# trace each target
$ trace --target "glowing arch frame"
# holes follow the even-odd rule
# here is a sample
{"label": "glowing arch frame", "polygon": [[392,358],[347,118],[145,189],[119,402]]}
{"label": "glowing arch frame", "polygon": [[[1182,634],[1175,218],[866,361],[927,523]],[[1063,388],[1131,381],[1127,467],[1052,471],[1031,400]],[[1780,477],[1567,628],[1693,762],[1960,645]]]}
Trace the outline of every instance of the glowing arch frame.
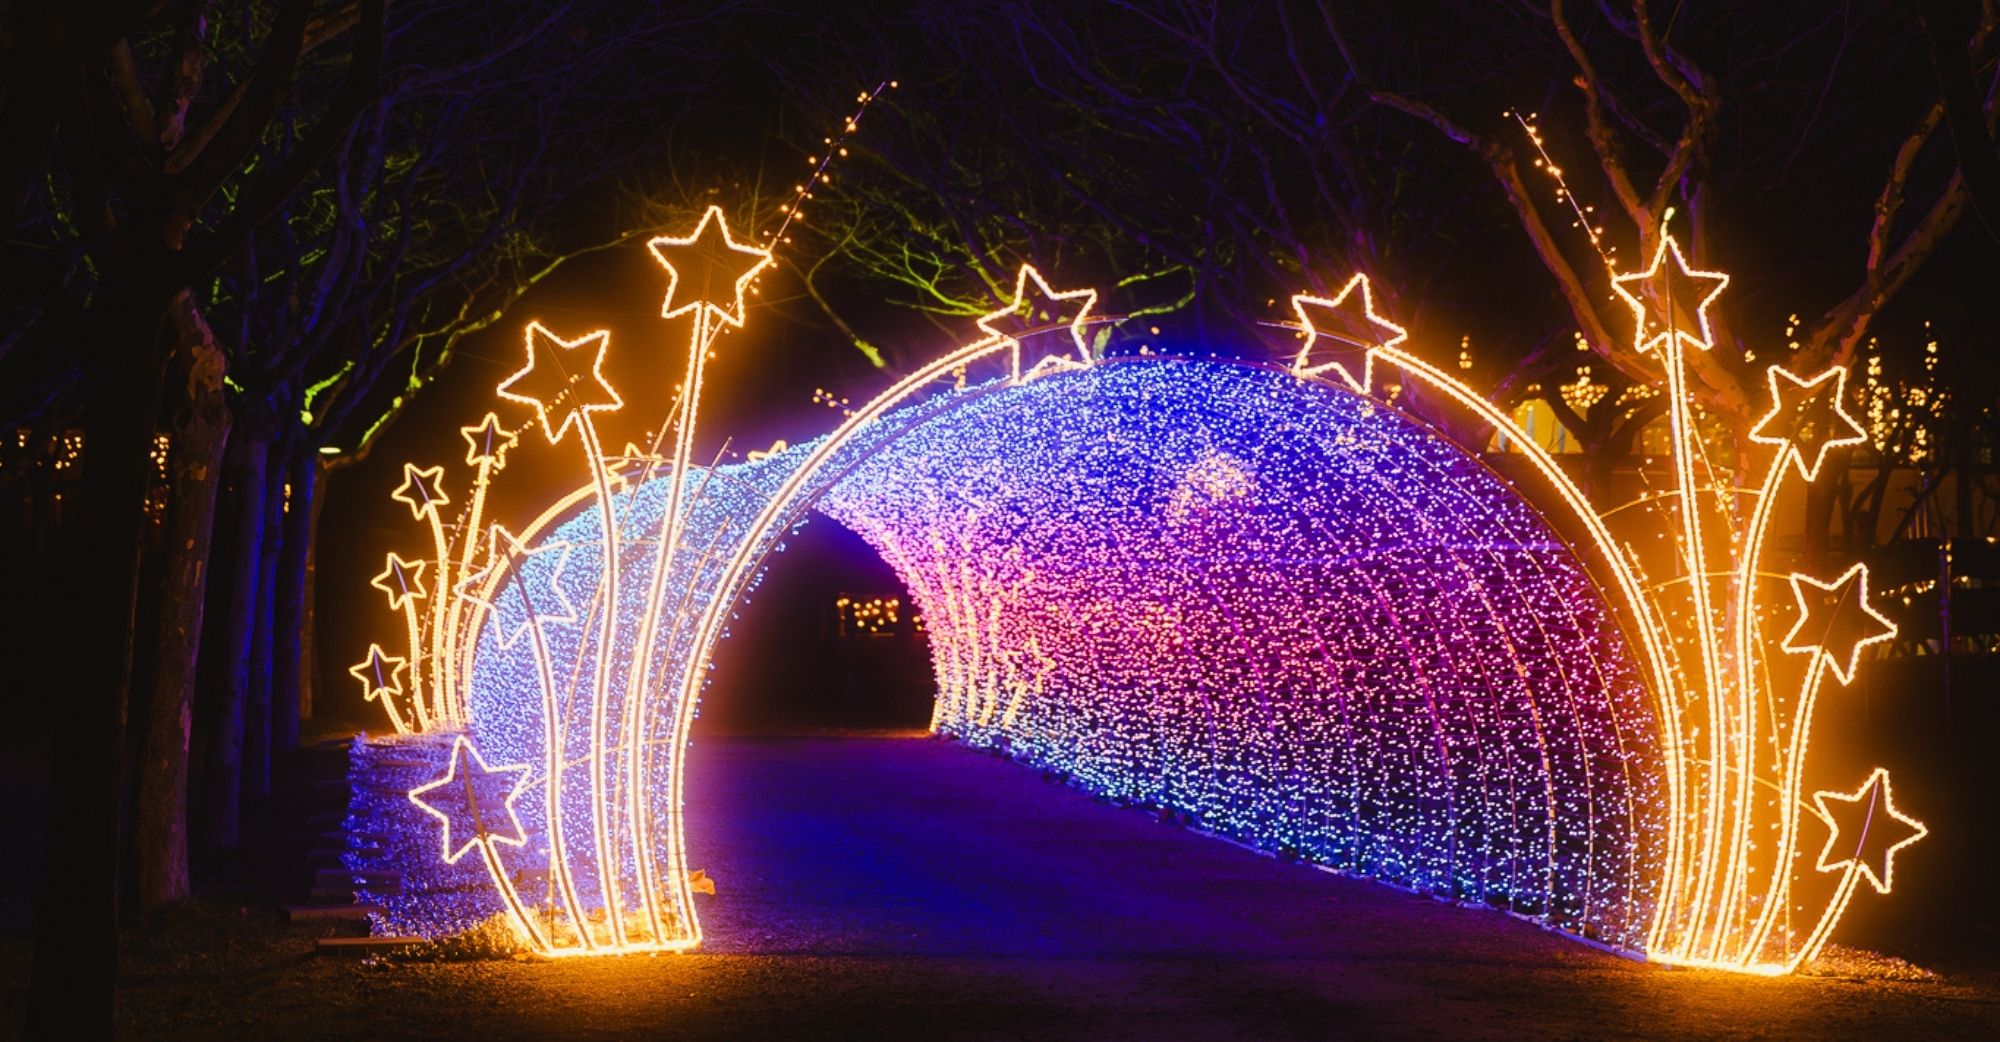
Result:
{"label": "glowing arch frame", "polygon": [[[1866,571],[1858,565],[1831,585],[1794,572],[1788,578],[1804,609],[1803,583],[1828,591],[1858,578],[1860,609],[1882,625],[1880,630],[1846,649],[1846,670],[1834,649],[1793,641],[1805,618],[1783,642],[1783,650],[1813,655],[1800,694],[1795,701],[1781,775],[1775,786],[1779,794],[1779,841],[1763,891],[1751,893],[1751,813],[1748,796],[1759,779],[1746,751],[1739,762],[1729,762],[1731,750],[1748,750],[1757,735],[1758,686],[1757,597],[1759,559],[1779,485],[1795,463],[1803,480],[1812,481],[1827,448],[1859,442],[1863,437],[1840,403],[1846,372],[1835,368],[1806,380],[1773,366],[1769,375],[1774,405],[1751,438],[1779,449],[1760,488],[1748,528],[1734,595],[1734,662],[1724,667],[1719,633],[1713,632],[1703,553],[1699,498],[1714,491],[1697,485],[1692,470],[1692,421],[1682,376],[1681,351],[1686,347],[1709,348],[1706,309],[1727,279],[1721,275],[1689,270],[1677,244],[1663,235],[1647,272],[1615,278],[1614,287],[1634,308],[1639,349],[1661,348],[1667,370],[1683,536],[1698,613],[1708,620],[1694,635],[1702,663],[1702,682],[1688,686],[1667,618],[1649,593],[1650,586],[1600,514],[1554,460],[1507,415],[1450,375],[1401,349],[1405,331],[1376,314],[1366,276],[1357,274],[1331,299],[1301,294],[1293,299],[1305,343],[1290,368],[1294,376],[1383,400],[1374,387],[1378,362],[1446,396],[1516,447],[1584,529],[1597,567],[1606,570],[1619,597],[1606,599],[1644,652],[1643,668],[1660,711],[1660,750],[1666,765],[1668,840],[1664,873],[1647,936],[1646,953],[1653,960],[1766,974],[1788,972],[1817,953],[1862,877],[1886,893],[1893,853],[1924,835],[1923,825],[1892,810],[1894,819],[1910,827],[1914,834],[1887,849],[1880,874],[1857,857],[1829,863],[1823,854],[1817,867],[1823,871],[1846,870],[1835,894],[1802,945],[1777,960],[1763,956],[1779,907],[1787,908],[1801,844],[1797,826],[1804,806],[1801,771],[1816,698],[1828,668],[1845,684],[1850,678],[1859,647],[1894,635],[1894,626],[1867,606]],[[1059,369],[1081,368],[1094,363],[1083,333],[1097,297],[1093,290],[1057,292],[1032,266],[1023,266],[1016,279],[1013,302],[979,319],[978,327],[988,335],[950,352],[903,379],[851,414],[791,473],[737,542],[694,629],[693,659],[680,670],[681,686],[674,703],[674,722],[665,740],[668,778],[666,880],[657,878],[662,865],[649,849],[655,807],[639,799],[636,773],[642,771],[641,750],[658,740],[629,740],[626,755],[628,813],[636,846],[635,865],[644,913],[652,925],[649,938],[628,937],[612,883],[602,888],[611,925],[604,943],[580,928],[578,948],[558,947],[527,920],[516,923],[537,948],[552,955],[690,948],[701,941],[701,926],[692,902],[682,813],[685,746],[702,685],[728,614],[757,573],[778,532],[789,526],[832,481],[820,481],[820,472],[871,425],[942,380],[997,357],[1007,361],[1007,376],[1000,387],[1013,386]],[[668,268],[672,281],[663,314],[698,313],[690,350],[689,378],[673,426],[677,442],[669,472],[676,476],[662,528],[653,584],[630,674],[642,690],[627,689],[625,736],[641,735],[639,714],[649,711],[644,690],[661,649],[654,647],[661,583],[679,546],[681,479],[690,469],[689,453],[703,361],[721,327],[742,325],[742,294],[768,260],[768,252],[736,245],[713,207],[690,237],[655,239],[655,254]],[[427,639],[421,634],[414,601],[426,597],[421,587],[412,593],[407,583],[385,585],[381,579],[408,571],[421,579],[422,566],[391,555],[388,567],[376,584],[404,614],[410,633],[411,700],[421,729],[465,725],[469,703],[458,683],[471,677],[478,636],[495,593],[511,574],[497,545],[485,569],[473,573],[477,538],[467,538],[454,562],[437,507],[449,501],[436,488],[437,468],[424,470],[411,466],[396,497],[420,520],[429,519],[435,545],[439,589],[429,594],[431,618]],[[588,414],[594,408],[617,408],[616,392],[602,384],[610,404],[572,406],[560,426],[546,431],[553,443],[574,423],[581,429],[594,480],[559,500],[509,543],[518,551],[591,497],[604,509],[607,569],[615,569],[616,547],[622,543],[612,502],[611,479]],[[733,281],[735,300],[726,304],[700,300],[675,307],[671,289],[679,280],[663,246],[685,246],[701,238],[713,221],[728,249],[744,254],[746,267]],[[1076,349],[1076,360],[1057,354],[1023,370],[1021,337],[1000,332],[993,323],[1021,309],[1031,281],[1044,301],[1082,303],[1073,320],[1022,335],[1066,329]],[[1378,334],[1373,343],[1342,337],[1349,345],[1363,348],[1359,377],[1343,364],[1312,361],[1314,340],[1322,335],[1307,308],[1333,309],[1358,291],[1368,323]],[[1832,381],[1831,414],[1821,417],[1814,459],[1808,461],[1795,429],[1774,434],[1766,430],[1782,417],[1788,403],[1780,378],[1795,391],[1809,391]],[[465,428],[469,462],[480,469],[470,507],[474,534],[488,481],[501,466],[516,434],[501,430],[490,413],[484,425]],[[1695,685],[1708,709],[1710,758],[1706,769],[1710,790],[1705,797],[1691,791],[1695,767],[1681,733],[1676,693]],[[1695,306],[1700,335],[1674,328],[1673,278],[1711,287]],[[380,698],[399,732],[408,729],[395,704],[401,685],[359,666],[353,671],[371,699]],[[607,760],[599,738],[592,761],[594,829],[598,865],[606,863],[602,774]],[[611,658],[607,650],[615,628],[607,608],[600,638],[594,703],[599,715],[591,734],[600,736]],[[490,842],[482,842],[490,875],[517,920],[525,919],[516,889],[498,864]],[[564,342],[533,323],[529,328],[531,364],[538,333],[561,349],[598,341],[599,362],[603,347],[599,333]],[[552,880],[563,892],[573,918],[578,906],[567,864],[551,865]],[[666,938],[662,915],[668,903],[687,935]],[[1887,802],[1887,775],[1879,769],[1852,799],[1860,799],[1878,784]],[[546,667],[538,617],[527,628],[534,633],[538,660]],[[1827,790],[1815,794],[1821,820],[1838,829],[1825,812]],[[1790,404],[1795,414],[1821,400],[1810,396]],[[453,564],[465,579],[446,587],[446,574]],[[553,836],[554,861],[564,861],[562,839]],[[546,414],[544,403],[502,391]],[[1690,812],[1704,824],[1690,837]],[[1752,897],[1762,896],[1761,910],[1751,917]],[[1829,435],[1830,425],[1837,422],[1849,432]],[[373,646],[370,662],[389,661]],[[648,457],[647,475],[664,460]],[[1719,794],[1726,784],[1733,792],[1727,804]],[[967,399],[949,396],[945,409]],[[413,487],[424,493],[420,498],[404,494]],[[1339,376],[1338,383],[1323,376],[1329,369]],[[615,585],[615,571],[599,589]],[[1724,737],[1724,721],[1735,733]],[[549,756],[558,756],[551,740]]]}

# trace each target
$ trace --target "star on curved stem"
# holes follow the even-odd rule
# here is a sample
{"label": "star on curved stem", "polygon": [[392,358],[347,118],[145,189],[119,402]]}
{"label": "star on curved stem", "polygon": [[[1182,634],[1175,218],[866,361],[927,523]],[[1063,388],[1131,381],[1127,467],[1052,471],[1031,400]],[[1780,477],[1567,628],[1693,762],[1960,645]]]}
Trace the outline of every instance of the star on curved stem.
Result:
{"label": "star on curved stem", "polygon": [[392,723],[399,732],[407,731],[394,700],[404,694],[402,675],[408,664],[406,659],[387,655],[379,644],[371,644],[367,659],[350,667],[349,673],[363,684],[365,701],[381,700],[390,713]]}
{"label": "star on curved stem", "polygon": [[518,445],[517,433],[503,429],[496,414],[489,411],[480,423],[460,428],[462,434],[468,445],[466,464],[473,466],[488,464],[495,470],[504,468],[506,452]]}
{"label": "star on curved stem", "polygon": [[1858,789],[1849,794],[1825,789],[1814,794],[1814,802],[1832,830],[1815,866],[1821,873],[1847,869],[1865,877],[1878,893],[1887,894],[1892,889],[1894,854],[1928,835],[1928,827],[1894,807],[1888,772],[1878,766]]}
{"label": "star on curved stem", "polygon": [[1375,310],[1370,279],[1363,273],[1354,274],[1331,298],[1305,293],[1293,295],[1292,302],[1304,332],[1304,341],[1290,367],[1297,376],[1315,376],[1334,370],[1350,388],[1363,395],[1370,392],[1374,356],[1378,350],[1392,348],[1407,339],[1406,329],[1381,317]]}
{"label": "star on curved stem", "polygon": [[1708,351],[1713,343],[1707,309],[1730,281],[1726,274],[1691,269],[1673,235],[1663,232],[1648,268],[1644,272],[1613,276],[1613,291],[1632,309],[1635,322],[1634,349],[1643,354],[1658,348],[1670,336],[1678,338],[1683,344]]}
{"label": "star on curved stem", "polygon": [[439,507],[446,505],[450,502],[443,488],[443,469],[441,465],[422,469],[411,463],[405,463],[404,468],[404,481],[392,494],[391,498],[408,506],[416,520],[422,520],[427,516],[437,514]]}
{"label": "star on curved stem", "polygon": [[1806,381],[1779,366],[1772,366],[1766,371],[1772,398],[1772,406],[1747,436],[1754,442],[1778,446],[1807,482],[1814,480],[1830,449],[1866,442],[1866,433],[1844,409],[1846,369],[1837,365]]}
{"label": "star on curved stem", "polygon": [[387,557],[385,569],[371,580],[371,585],[389,596],[391,610],[400,610],[427,596],[423,584],[423,572],[429,562],[423,560],[409,561],[392,552]]}
{"label": "star on curved stem", "polygon": [[[1021,333],[1029,335],[1055,327],[1066,326],[1075,355],[1074,365],[1086,365],[1093,359],[1084,329],[1098,297],[1097,290],[1087,288],[1057,292],[1034,265],[1023,264],[1018,272],[1011,302],[980,317],[975,325],[989,337],[1016,344],[1015,378],[1022,376],[1018,353],[1019,335],[1002,328],[996,323],[1010,319],[1029,327]],[[1064,313],[1070,305],[1076,307],[1075,313],[1065,318]],[[1067,364],[1071,360],[1063,359],[1058,365]]]}
{"label": "star on curved stem", "polygon": [[572,426],[579,425],[589,412],[616,411],[624,402],[604,379],[600,371],[610,335],[608,330],[595,331],[573,340],[563,340],[537,322],[529,322],[526,332],[527,363],[496,388],[499,397],[534,407],[549,443],[558,443]]}
{"label": "star on curved stem", "polygon": [[442,849],[444,862],[452,864],[475,846],[503,843],[519,847],[526,845],[526,835],[513,804],[523,790],[530,769],[526,764],[491,767],[462,734],[455,739],[450,765],[444,777],[407,792],[411,802],[443,823]]}
{"label": "star on curved stem", "polygon": [[1788,577],[1801,615],[1781,643],[1786,652],[1814,654],[1831,669],[1843,685],[1851,683],[1862,647],[1894,638],[1898,631],[1895,624],[1869,604],[1866,565],[1857,563],[1832,582],[1824,582],[1796,572]]}
{"label": "star on curved stem", "polygon": [[720,322],[740,328],[744,322],[744,295],[751,282],[772,259],[769,251],[735,242],[729,231],[720,206],[709,206],[693,232],[684,237],[658,236],[647,243],[652,254],[667,271],[670,279],[662,307],[662,317],[670,318],[698,309]]}

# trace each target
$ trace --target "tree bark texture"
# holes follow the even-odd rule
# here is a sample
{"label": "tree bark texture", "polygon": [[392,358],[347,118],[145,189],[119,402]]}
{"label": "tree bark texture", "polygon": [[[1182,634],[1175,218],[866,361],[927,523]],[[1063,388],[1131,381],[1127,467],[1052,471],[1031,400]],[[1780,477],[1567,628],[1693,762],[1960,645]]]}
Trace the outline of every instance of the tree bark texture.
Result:
{"label": "tree bark texture", "polygon": [[230,421],[223,390],[224,356],[185,292],[176,301],[180,340],[171,377],[181,404],[171,419],[170,481],[163,581],[158,622],[154,632],[154,675],[151,680],[137,762],[136,801],[133,817],[136,895],[142,911],[185,900],[189,896],[187,795],[189,740],[214,515]]}
{"label": "tree bark texture", "polygon": [[268,798],[271,788],[274,617],[276,577],[284,529],[284,513],[288,471],[287,454],[267,444],[265,482],[256,561],[255,594],[251,601],[253,632],[248,661],[248,686],[245,693],[243,781],[244,794],[253,799]]}
{"label": "tree bark texture", "polygon": [[205,839],[210,849],[232,850],[239,842],[245,730],[245,704],[250,684],[251,647],[255,636],[255,612],[270,435],[245,422],[234,430],[226,458],[231,480],[229,503],[232,521],[225,559],[229,562],[222,581],[228,583],[223,601],[222,637],[218,646],[218,700],[211,718],[205,775]]}
{"label": "tree bark texture", "polygon": [[302,438],[295,441],[287,468],[292,493],[283,516],[282,545],[275,582],[271,687],[272,719],[272,743],[277,750],[287,751],[298,746],[301,719],[308,715],[310,665],[307,661],[311,593],[312,543],[317,531],[319,466],[314,445]]}

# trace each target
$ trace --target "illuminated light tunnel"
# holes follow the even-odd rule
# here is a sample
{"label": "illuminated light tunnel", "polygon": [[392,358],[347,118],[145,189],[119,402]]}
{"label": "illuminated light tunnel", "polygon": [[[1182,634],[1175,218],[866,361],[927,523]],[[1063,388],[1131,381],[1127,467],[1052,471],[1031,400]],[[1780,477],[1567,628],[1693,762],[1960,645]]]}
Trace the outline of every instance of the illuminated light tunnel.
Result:
{"label": "illuminated light tunnel", "polygon": [[[547,532],[481,595],[488,608],[467,653],[477,768],[506,766],[537,778],[484,801],[487,816],[516,815],[521,842],[491,845],[498,895],[470,859],[437,869],[451,876],[386,901],[389,928],[436,935],[513,907],[551,953],[689,946],[700,938],[686,894],[677,810],[687,706],[682,662],[707,663],[698,616],[726,612],[752,583],[731,587],[723,555],[749,535],[758,559],[811,507],[862,534],[905,582],[928,624],[939,686],[935,729],[1065,775],[1092,792],[1180,811],[1219,835],[1431,894],[1510,910],[1625,950],[1644,951],[1669,834],[1658,720],[1635,655],[1580,559],[1507,481],[1428,425],[1331,384],[1245,363],[1135,358],[961,388],[871,420],[866,435],[688,475],[686,536],[670,574],[648,684],[619,683],[603,706],[553,678],[590,675],[597,645],[591,611],[604,543],[599,512],[585,508]],[[666,497],[663,479],[616,496],[626,562],[618,604],[637,616],[652,547],[628,534],[652,531]],[[819,448],[832,452],[805,482],[790,480]],[[611,675],[630,675],[634,648],[618,647]],[[443,761],[410,769],[412,779],[446,773]],[[763,531],[754,520],[770,509],[787,522]]]}

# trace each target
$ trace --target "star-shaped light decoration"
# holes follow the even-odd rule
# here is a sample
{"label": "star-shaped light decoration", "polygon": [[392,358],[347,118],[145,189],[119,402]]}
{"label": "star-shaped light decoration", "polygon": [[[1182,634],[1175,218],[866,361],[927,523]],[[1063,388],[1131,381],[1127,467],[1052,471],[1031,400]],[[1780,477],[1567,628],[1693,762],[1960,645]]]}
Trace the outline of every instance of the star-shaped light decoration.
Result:
{"label": "star-shaped light decoration", "polygon": [[660,236],[648,241],[651,252],[668,272],[669,280],[661,316],[671,318],[695,309],[739,329],[744,323],[744,294],[760,271],[772,261],[768,250],[734,242],[720,206],[709,206],[693,232],[684,237]]}
{"label": "star-shaped light decoration", "polygon": [[1729,282],[1726,274],[1690,269],[1676,239],[1663,231],[1649,267],[1641,273],[1613,276],[1613,290],[1632,308],[1635,324],[1635,349],[1643,354],[1661,347],[1670,336],[1691,347],[1709,351],[1713,342],[1707,309]]}
{"label": "star-shaped light decoration", "polygon": [[1372,380],[1372,362],[1377,351],[1397,345],[1407,338],[1406,329],[1385,319],[1375,311],[1370,281],[1365,274],[1356,273],[1331,299],[1301,292],[1291,299],[1304,331],[1304,341],[1290,368],[1298,376],[1316,376],[1333,369],[1357,393],[1368,394]]}
{"label": "star-shaped light decoration", "polygon": [[527,838],[513,804],[523,790],[530,770],[526,764],[490,767],[463,734],[455,739],[451,762],[444,777],[409,791],[409,801],[443,822],[442,859],[451,865],[475,845],[501,843],[524,847]]}
{"label": "star-shaped light decoration", "polygon": [[371,585],[389,596],[391,610],[401,610],[407,605],[426,596],[422,576],[428,562],[424,560],[409,561],[392,552],[387,555],[386,568],[371,581]]}
{"label": "star-shaped light decoration", "polygon": [[441,506],[450,503],[443,489],[443,466],[420,468],[410,462],[404,465],[404,481],[392,494],[392,499],[409,506],[415,519],[422,520],[429,515],[436,514]]}
{"label": "star-shaped light decoration", "polygon": [[371,644],[367,660],[350,667],[349,674],[360,680],[364,687],[364,699],[370,701],[400,696],[403,692],[401,675],[408,665],[406,659],[387,655],[378,644]]}
{"label": "star-shaped light decoration", "polygon": [[1772,397],[1771,409],[1750,432],[1749,439],[1759,443],[1780,446],[1787,459],[1795,464],[1805,481],[1813,481],[1827,454],[1833,448],[1866,442],[1866,433],[1844,409],[1846,369],[1837,365],[1806,381],[1779,366],[1771,366],[1767,374]]}
{"label": "star-shaped light decoration", "polygon": [[493,470],[504,469],[506,452],[518,445],[518,434],[502,427],[495,413],[489,412],[479,424],[461,428],[461,433],[468,445],[466,464],[473,466],[489,464]]}
{"label": "star-shaped light decoration", "polygon": [[1009,320],[1026,336],[1066,326],[1075,358],[1053,355],[1038,362],[1025,374],[1020,371],[1018,354],[1015,363],[1017,380],[1059,368],[1082,368],[1093,360],[1084,328],[1099,295],[1095,289],[1056,291],[1033,265],[1023,264],[1019,270],[1011,302],[978,318],[977,327],[990,338],[1020,343],[1016,332],[1003,329],[998,323]]}
{"label": "star-shaped light decoration", "polygon": [[[531,625],[571,624],[577,621],[576,610],[562,584],[562,577],[569,558],[571,543],[554,541],[530,549],[504,525],[495,524],[490,527],[490,548],[483,567],[464,578],[455,587],[457,593],[470,601],[488,607],[491,619],[506,618],[497,609],[496,599],[507,596],[525,597],[530,612],[502,628],[497,639],[499,651],[509,650]],[[525,560],[552,552],[557,554],[553,567],[545,571],[538,569],[531,572],[518,566]],[[507,583],[493,590],[493,599],[487,599],[485,588],[495,571],[503,568],[512,571]],[[529,582],[531,576],[540,577],[534,588],[511,586]]]}
{"label": "star-shaped light decoration", "polygon": [[500,397],[534,407],[546,438],[552,444],[559,442],[572,425],[579,425],[589,412],[612,411],[622,408],[622,400],[600,373],[610,333],[603,329],[571,341],[562,340],[537,322],[529,322],[526,334],[528,362],[496,389]]}
{"label": "star-shaped light decoration", "polygon": [[1897,852],[1928,835],[1927,826],[1896,809],[1887,770],[1877,767],[1857,791],[1848,794],[1827,790],[1816,792],[1813,800],[1833,830],[1815,865],[1821,873],[1850,868],[1864,876],[1878,893],[1889,894],[1893,879],[1893,858]]}
{"label": "star-shaped light decoration", "polygon": [[1820,655],[1843,685],[1851,683],[1862,647],[1894,638],[1898,627],[1869,603],[1866,565],[1857,563],[1832,582],[1824,582],[1796,572],[1788,577],[1801,614],[1781,644],[1787,652]]}

